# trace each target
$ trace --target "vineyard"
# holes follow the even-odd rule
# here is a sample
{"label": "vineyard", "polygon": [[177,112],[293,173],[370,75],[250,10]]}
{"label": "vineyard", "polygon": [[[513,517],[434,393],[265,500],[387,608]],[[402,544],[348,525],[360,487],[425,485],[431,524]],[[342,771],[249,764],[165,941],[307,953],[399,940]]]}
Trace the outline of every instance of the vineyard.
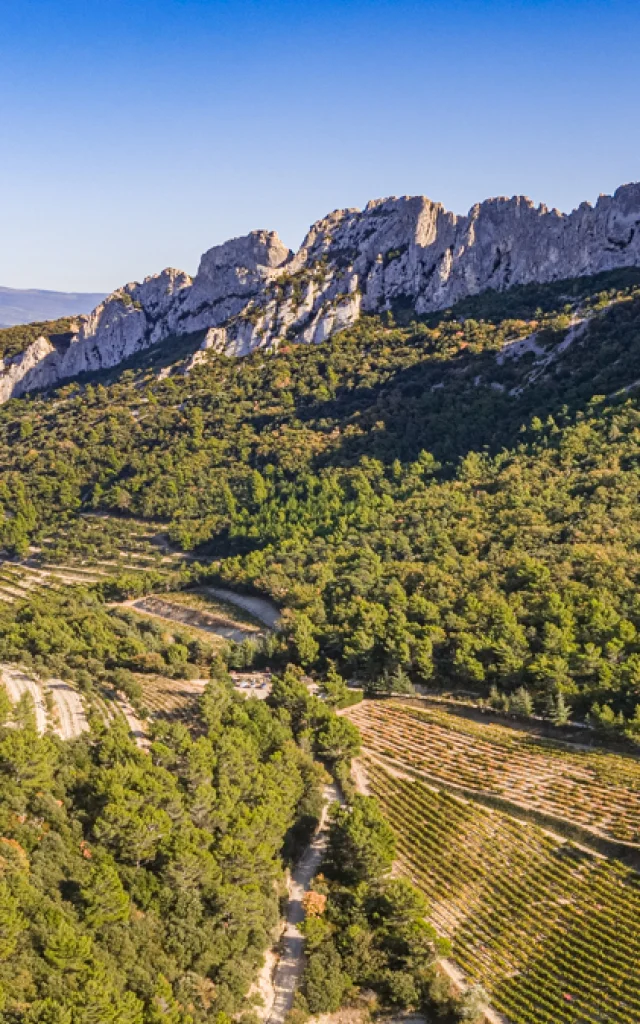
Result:
{"label": "vineyard", "polygon": [[470,980],[485,985],[493,1005],[514,1024],[636,1024],[640,1019],[640,877],[622,864],[593,855],[530,824],[431,789],[421,782],[394,775],[369,759],[365,760],[370,790],[378,797],[398,839],[399,865],[428,896],[433,924],[453,941],[453,958]]}
{"label": "vineyard", "polygon": [[159,569],[165,567],[171,567],[183,560],[184,556],[172,551],[162,525],[151,521],[145,522],[131,518],[121,519],[111,516],[86,515],[71,525],[61,527],[54,536],[44,539],[38,555],[41,561],[70,567],[85,566],[113,573],[125,570]]}
{"label": "vineyard", "polygon": [[107,573],[106,572],[75,567],[45,564],[34,566],[4,561],[0,561],[0,601],[11,603],[27,598],[31,592],[41,588],[56,588],[62,585],[80,585],[94,583]]}
{"label": "vineyard", "polygon": [[159,524],[90,515],[75,522],[72,528],[62,526],[54,537],[45,538],[39,548],[30,548],[22,561],[0,561],[0,601],[11,603],[24,597],[37,588],[90,584],[115,576],[148,571],[163,574],[178,570],[185,564],[185,556],[171,549],[166,535]]}
{"label": "vineyard", "polygon": [[[90,515],[78,521],[73,531],[62,528],[54,539],[44,540],[40,548],[32,548],[23,562],[0,560],[0,602],[11,604],[25,600],[36,591],[94,584],[122,574],[134,574],[153,570],[155,576],[166,577],[168,589],[117,603],[131,616],[154,620],[162,625],[168,640],[199,641],[217,653],[230,641],[239,643],[263,638],[266,624],[259,618],[261,606],[270,604],[254,597],[234,599],[234,594],[205,587],[187,590],[168,590],[169,582],[176,583],[176,573],[185,563],[185,556],[172,550],[159,524]],[[64,739],[71,739],[87,729],[91,713],[107,722],[123,717],[141,745],[146,744],[144,725],[122,693],[98,688],[89,697],[62,680],[43,680],[20,668],[5,664],[0,675],[14,704],[27,692],[34,702],[38,730],[42,733],[50,728]],[[206,679],[185,679],[147,673],[133,673],[140,690],[140,710],[153,718],[188,718],[204,688]],[[242,605],[258,606],[258,617]],[[258,696],[265,697],[268,691],[258,690]]]}
{"label": "vineyard", "polygon": [[349,717],[360,728],[366,748],[391,766],[411,769],[435,784],[496,796],[525,808],[561,819],[599,836],[634,843],[640,842],[640,762],[633,757],[596,750],[573,748],[500,725],[469,721],[441,708],[424,710],[389,702],[366,701],[349,710]]}
{"label": "vineyard", "polygon": [[173,679],[161,676],[138,673],[136,678],[142,689],[142,704],[150,713],[153,718],[186,718],[195,707],[195,703],[202,694],[206,683],[206,679],[185,680]]}

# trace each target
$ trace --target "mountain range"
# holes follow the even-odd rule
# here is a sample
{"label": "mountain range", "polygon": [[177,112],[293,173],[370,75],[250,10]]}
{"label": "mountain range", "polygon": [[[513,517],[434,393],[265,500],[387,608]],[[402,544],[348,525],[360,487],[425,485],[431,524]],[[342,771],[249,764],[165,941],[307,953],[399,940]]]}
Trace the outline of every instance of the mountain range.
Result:
{"label": "mountain range", "polygon": [[[209,250],[193,280],[174,270],[118,290],[91,314],[0,330],[7,396],[41,388],[0,408],[0,1018],[8,1024],[307,1024],[347,1003],[354,1022],[363,1024],[373,1004],[387,1014],[424,1011],[426,1020],[542,1024],[638,1021],[640,930],[640,407],[640,188],[630,185],[566,216],[519,199],[489,201],[460,219],[423,199],[387,200],[319,221],[295,255],[266,231]],[[281,920],[288,864],[295,884],[284,915],[298,922],[303,875],[305,920],[294,933]],[[335,794],[329,770],[346,801],[316,830]],[[457,995],[445,979],[469,985]]]}
{"label": "mountain range", "polygon": [[623,185],[611,196],[601,195],[594,207],[585,201],[569,215],[534,203],[526,197],[494,198],[474,205],[466,216],[459,216],[423,196],[373,200],[363,209],[339,209],[312,225],[297,254],[288,249],[274,232],[256,231],[212,248],[202,256],[196,277],[172,268],[115,290],[91,312],[60,328],[39,333],[18,352],[15,345],[0,365],[0,401],[121,363],[141,351],[169,339],[202,333],[201,347],[240,357],[257,348],[276,349],[283,341],[319,343],[366,315],[400,310],[422,314],[450,307],[458,301],[490,289],[502,291],[514,285],[543,284],[640,264],[640,183]]}
{"label": "mountain range", "polygon": [[36,289],[19,289],[0,287],[0,328],[4,328],[36,321],[46,321],[88,313],[98,305],[105,297],[105,293],[70,293]]}

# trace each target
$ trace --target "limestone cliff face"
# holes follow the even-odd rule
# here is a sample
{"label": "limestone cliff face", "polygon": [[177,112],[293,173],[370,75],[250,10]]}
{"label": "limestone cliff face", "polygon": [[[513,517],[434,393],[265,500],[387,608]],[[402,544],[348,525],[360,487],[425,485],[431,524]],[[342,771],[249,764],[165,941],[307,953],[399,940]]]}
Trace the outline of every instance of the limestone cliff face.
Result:
{"label": "limestone cliff face", "polygon": [[640,183],[620,187],[613,196],[601,196],[595,206],[585,203],[568,215],[535,204],[523,197],[490,199],[473,207],[466,216],[458,216],[422,196],[371,201],[364,210],[338,210],[313,225],[296,255],[288,250],[273,232],[258,231],[215,247],[203,255],[196,278],[172,269],[117,290],[85,318],[65,351],[58,351],[43,337],[7,364],[0,364],[0,401],[90,371],[113,366],[159,341],[207,329],[204,346],[240,357],[257,347],[275,347],[284,340],[317,343],[356,321],[360,314],[382,312],[398,300],[412,304],[418,314],[438,310],[489,288],[501,290],[517,284],[542,283],[640,264]]}

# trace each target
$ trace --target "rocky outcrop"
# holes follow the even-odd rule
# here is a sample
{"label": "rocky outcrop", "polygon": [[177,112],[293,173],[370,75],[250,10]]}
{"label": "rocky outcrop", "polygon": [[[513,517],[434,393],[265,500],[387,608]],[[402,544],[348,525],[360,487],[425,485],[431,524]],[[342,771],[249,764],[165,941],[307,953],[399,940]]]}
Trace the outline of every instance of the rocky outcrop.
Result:
{"label": "rocky outcrop", "polygon": [[566,215],[521,197],[490,199],[473,207],[466,216],[458,216],[422,196],[371,201],[364,210],[338,210],[313,225],[296,255],[289,251],[273,232],[258,231],[215,247],[203,255],[196,278],[173,269],[117,290],[86,317],[63,352],[42,337],[0,370],[0,400],[91,371],[112,367],[149,346],[173,337],[206,330],[206,340],[192,366],[202,359],[208,347],[239,357],[258,347],[275,347],[284,340],[317,343],[356,321],[362,313],[379,313],[400,301],[420,314],[446,307],[489,288],[501,290],[517,284],[542,283],[640,264],[640,184],[630,184]]}

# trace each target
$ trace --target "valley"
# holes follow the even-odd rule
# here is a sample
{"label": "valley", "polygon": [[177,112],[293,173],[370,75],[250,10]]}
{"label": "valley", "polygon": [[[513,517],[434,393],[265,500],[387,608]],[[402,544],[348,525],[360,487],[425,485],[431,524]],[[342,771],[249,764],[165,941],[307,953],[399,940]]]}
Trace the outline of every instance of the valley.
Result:
{"label": "valley", "polygon": [[[421,1012],[434,1021],[499,1020],[512,1024],[635,1024],[640,1006],[637,981],[640,820],[639,470],[640,270],[630,267],[468,296],[450,308],[419,311],[405,300],[366,314],[317,345],[297,345],[291,336],[237,358],[173,335],[117,362],[0,407],[0,713],[0,881],[11,939],[0,950],[0,983],[8,1024],[52,1024],[221,1024],[258,1019],[295,1024],[347,1007],[353,1014]],[[345,803],[324,812],[328,787],[339,787]],[[303,857],[321,820],[316,857]],[[288,909],[289,926],[282,947],[276,943]]]}

